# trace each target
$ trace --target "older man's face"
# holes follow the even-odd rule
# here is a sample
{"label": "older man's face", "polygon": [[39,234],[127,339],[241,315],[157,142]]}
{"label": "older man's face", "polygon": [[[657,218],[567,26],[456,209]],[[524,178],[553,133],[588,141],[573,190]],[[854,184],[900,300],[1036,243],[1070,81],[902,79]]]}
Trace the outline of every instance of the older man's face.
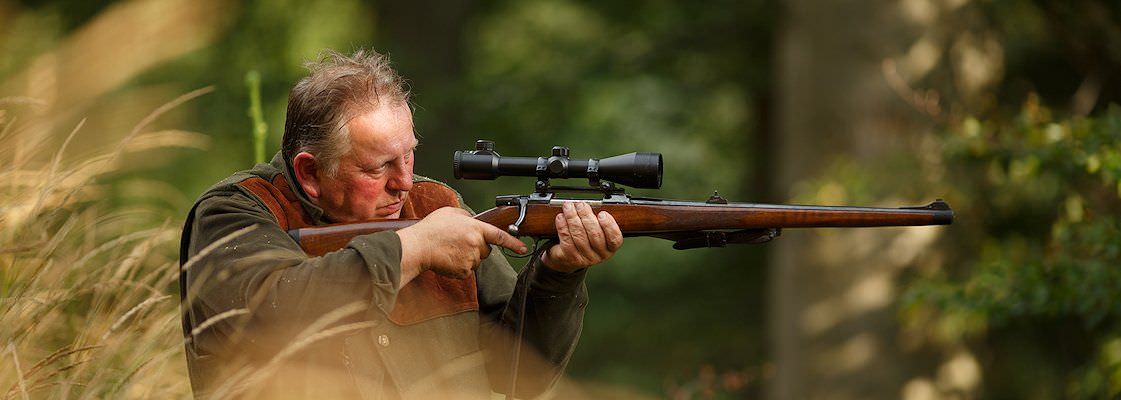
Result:
{"label": "older man's face", "polygon": [[321,176],[319,204],[332,222],[353,222],[379,218],[398,218],[407,195],[412,186],[413,162],[414,150],[417,144],[414,134],[411,112],[405,101],[393,104],[384,104],[348,122],[351,150],[340,158],[337,174],[333,177]]}

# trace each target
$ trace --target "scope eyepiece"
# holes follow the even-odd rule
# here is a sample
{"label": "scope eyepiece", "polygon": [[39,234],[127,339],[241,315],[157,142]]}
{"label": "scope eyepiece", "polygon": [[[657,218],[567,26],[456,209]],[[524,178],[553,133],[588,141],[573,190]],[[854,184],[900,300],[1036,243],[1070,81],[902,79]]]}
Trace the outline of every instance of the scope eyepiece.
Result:
{"label": "scope eyepiece", "polygon": [[662,154],[649,152],[631,153],[600,159],[570,159],[568,148],[562,147],[553,147],[551,157],[504,157],[494,151],[494,141],[478,140],[474,151],[455,151],[453,158],[454,177],[460,179],[493,180],[500,176],[529,176],[544,180],[552,178],[586,178],[593,182],[602,180],[636,188],[660,188],[662,181]]}

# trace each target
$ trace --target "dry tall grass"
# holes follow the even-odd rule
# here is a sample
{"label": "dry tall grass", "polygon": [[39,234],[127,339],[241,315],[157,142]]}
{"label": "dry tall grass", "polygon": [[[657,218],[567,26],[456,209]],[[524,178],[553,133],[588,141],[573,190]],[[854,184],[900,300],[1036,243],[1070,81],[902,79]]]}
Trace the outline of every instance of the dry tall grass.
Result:
{"label": "dry tall grass", "polygon": [[[191,92],[153,111],[152,98],[170,99],[168,85],[122,89],[139,73],[208,45],[224,28],[222,8],[215,1],[177,0],[121,1],[65,36],[50,11],[23,9],[14,4],[0,4],[0,19],[5,21],[0,41],[5,49],[0,93],[0,399],[57,398],[183,398],[190,394],[182,347],[176,290],[178,235],[182,217],[174,207],[123,206],[109,202],[115,190],[129,190],[140,196],[162,196],[167,187],[134,181],[131,189],[114,188],[106,178],[124,171],[155,149],[170,147],[201,147],[207,137],[184,131],[150,131],[152,121],[177,105],[206,92]],[[90,122],[70,122],[83,115],[91,116]],[[131,120],[123,129],[114,121]]]}
{"label": "dry tall grass", "polygon": [[28,138],[46,137],[45,126],[34,115],[34,102],[23,99],[0,99],[0,153],[0,364],[0,398],[175,398],[189,395],[174,285],[178,270],[176,252],[180,217],[149,208],[105,205],[104,186],[98,179],[119,170],[129,153],[161,147],[199,147],[205,144],[205,136],[183,131],[145,132],[146,125],[171,107],[207,92],[199,89],[162,106],[145,119],[112,151],[68,161],[66,155],[73,138],[84,133],[80,122],[60,147],[46,147],[46,141],[31,140],[35,148],[27,148]]}

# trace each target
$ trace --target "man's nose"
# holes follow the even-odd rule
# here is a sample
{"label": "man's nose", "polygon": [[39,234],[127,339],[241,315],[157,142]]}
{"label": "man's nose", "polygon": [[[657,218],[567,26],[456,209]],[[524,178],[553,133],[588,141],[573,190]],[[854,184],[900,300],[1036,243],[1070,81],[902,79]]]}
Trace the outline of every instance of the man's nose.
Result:
{"label": "man's nose", "polygon": [[411,190],[413,184],[411,171],[408,171],[403,169],[395,168],[394,172],[387,183],[387,188],[391,190],[402,191],[407,191]]}

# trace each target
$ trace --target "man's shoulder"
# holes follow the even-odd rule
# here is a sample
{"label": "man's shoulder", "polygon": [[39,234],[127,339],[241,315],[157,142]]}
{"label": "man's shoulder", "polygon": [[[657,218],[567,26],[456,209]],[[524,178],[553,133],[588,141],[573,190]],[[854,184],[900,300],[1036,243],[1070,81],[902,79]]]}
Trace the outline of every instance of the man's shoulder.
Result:
{"label": "man's shoulder", "polygon": [[256,178],[260,178],[271,182],[275,176],[282,172],[273,165],[263,163],[256,165],[252,168],[236,172],[211,186],[200,195],[198,200],[217,194],[227,194],[231,192],[237,192],[238,185],[250,179]]}
{"label": "man's shoulder", "polygon": [[253,194],[246,192],[245,183],[260,180],[271,182],[273,178],[282,172],[277,168],[269,164],[257,164],[252,168],[236,172],[210,186],[197,197],[190,213],[194,214],[197,209],[205,203],[212,205],[233,202],[243,206],[248,205],[252,206],[259,205],[260,201]]}
{"label": "man's shoulder", "polygon": [[275,175],[281,171],[268,164],[258,164],[252,168],[236,172],[216,183],[199,195],[192,206],[185,219],[182,233],[180,251],[180,264],[185,263],[189,255],[189,251],[198,215],[216,212],[228,213],[232,210],[241,213],[263,217],[269,210],[238,185],[254,178],[267,178]]}

